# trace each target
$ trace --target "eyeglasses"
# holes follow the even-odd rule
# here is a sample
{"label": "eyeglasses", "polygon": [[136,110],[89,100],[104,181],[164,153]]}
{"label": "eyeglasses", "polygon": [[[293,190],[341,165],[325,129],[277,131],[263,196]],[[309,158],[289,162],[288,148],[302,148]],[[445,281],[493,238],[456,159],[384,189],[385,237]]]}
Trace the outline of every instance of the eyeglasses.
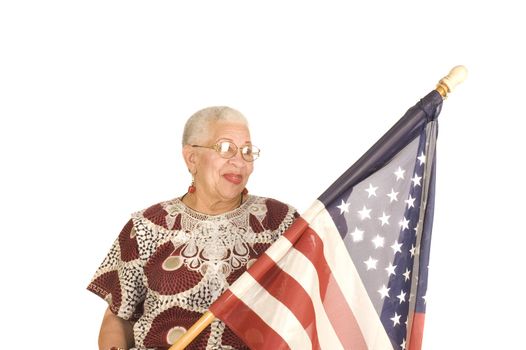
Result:
{"label": "eyeglasses", "polygon": [[191,145],[192,147],[207,148],[215,150],[222,158],[228,159],[233,158],[237,153],[239,149],[243,159],[248,162],[252,162],[258,158],[260,154],[260,149],[257,147],[249,143],[247,143],[239,147],[236,144],[229,140],[218,140],[217,143],[211,146]]}

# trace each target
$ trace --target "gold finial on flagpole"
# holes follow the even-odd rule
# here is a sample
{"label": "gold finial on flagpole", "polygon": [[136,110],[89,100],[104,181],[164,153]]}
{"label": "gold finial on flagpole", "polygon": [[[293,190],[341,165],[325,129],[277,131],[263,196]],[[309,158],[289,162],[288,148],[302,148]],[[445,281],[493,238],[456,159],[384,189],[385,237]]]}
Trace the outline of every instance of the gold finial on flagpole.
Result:
{"label": "gold finial on flagpole", "polygon": [[449,74],[440,80],[436,87],[436,89],[444,99],[447,98],[448,93],[452,91],[457,85],[461,83],[466,79],[467,75],[467,70],[465,66],[460,65],[454,67],[449,73]]}

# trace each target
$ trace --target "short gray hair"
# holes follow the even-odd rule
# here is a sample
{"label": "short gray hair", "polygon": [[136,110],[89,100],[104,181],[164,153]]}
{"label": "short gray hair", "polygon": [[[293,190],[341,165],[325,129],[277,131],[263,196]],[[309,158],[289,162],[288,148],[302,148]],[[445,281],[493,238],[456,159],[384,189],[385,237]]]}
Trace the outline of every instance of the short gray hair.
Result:
{"label": "short gray hair", "polygon": [[188,144],[196,144],[203,141],[204,138],[206,138],[210,131],[210,124],[220,121],[226,121],[239,123],[248,126],[248,121],[240,112],[232,108],[225,106],[212,106],[200,110],[193,114],[187,121],[185,125],[182,140],[182,145],[184,146]]}

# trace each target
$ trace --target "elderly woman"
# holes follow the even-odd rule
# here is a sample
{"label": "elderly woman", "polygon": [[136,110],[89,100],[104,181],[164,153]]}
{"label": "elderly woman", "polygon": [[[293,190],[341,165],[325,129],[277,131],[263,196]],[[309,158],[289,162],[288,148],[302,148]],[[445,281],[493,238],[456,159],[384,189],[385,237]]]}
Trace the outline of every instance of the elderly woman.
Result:
{"label": "elderly woman", "polygon": [[[99,348],[104,350],[115,349],[166,349],[199,318],[218,297],[291,225],[298,213],[291,207],[274,199],[249,195],[245,187],[253,170],[253,162],[259,157],[259,149],[252,144],[246,119],[237,111],[228,107],[210,107],[197,112],[185,124],[182,155],[193,178],[187,193],[180,197],[154,205],[131,216],[89,284],[88,289],[106,300],[109,305],[104,315],[99,336]],[[247,349],[237,336],[219,320],[215,320],[187,349]]]}

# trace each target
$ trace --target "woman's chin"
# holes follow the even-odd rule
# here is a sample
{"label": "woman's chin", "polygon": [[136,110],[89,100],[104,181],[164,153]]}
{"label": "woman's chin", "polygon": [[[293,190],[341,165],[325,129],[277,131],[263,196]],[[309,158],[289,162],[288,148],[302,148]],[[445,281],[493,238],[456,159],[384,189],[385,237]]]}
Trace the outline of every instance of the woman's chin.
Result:
{"label": "woman's chin", "polygon": [[242,187],[241,189],[237,188],[233,188],[235,189],[230,189],[222,191],[222,197],[226,200],[230,200],[239,199],[242,193]]}

